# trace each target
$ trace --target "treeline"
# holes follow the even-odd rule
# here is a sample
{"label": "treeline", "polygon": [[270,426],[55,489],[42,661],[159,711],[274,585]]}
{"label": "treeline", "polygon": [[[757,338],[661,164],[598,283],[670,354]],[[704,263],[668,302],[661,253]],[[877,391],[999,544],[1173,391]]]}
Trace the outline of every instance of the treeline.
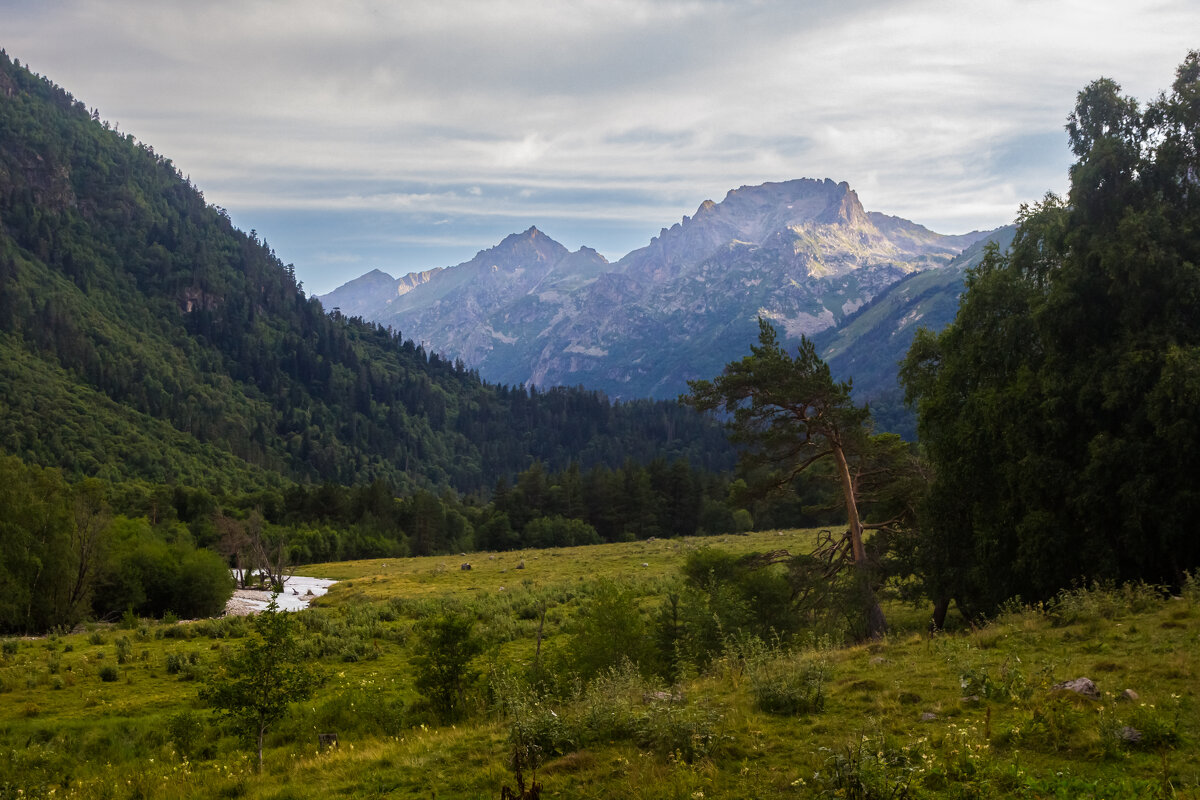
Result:
{"label": "treeline", "polygon": [[560,472],[548,472],[540,462],[518,475],[514,484],[501,478],[491,495],[460,496],[452,492],[415,491],[399,497],[396,488],[380,481],[354,488],[332,484],[291,486],[239,494],[214,494],[204,489],[128,483],[113,486],[110,502],[123,514],[185,526],[196,543],[223,553],[234,567],[240,540],[249,558],[249,541],[260,535],[272,553],[284,549],[287,563],[298,564],[380,557],[423,556],[456,552],[566,546],[663,537],[732,533],[753,528],[753,518],[747,510],[733,507],[728,503],[730,484],[725,476],[692,469],[684,460],[668,463],[657,459],[644,467],[630,462],[619,468],[596,467],[583,471],[577,463]]}
{"label": "treeline", "polygon": [[450,488],[466,493],[488,489],[498,475],[513,476],[537,460],[556,470],[577,461],[584,467],[685,457],[693,466],[717,470],[732,466],[732,454],[717,425],[674,403],[643,401],[613,404],[601,393],[566,388],[544,391],[486,384],[460,362],[450,362],[383,327],[325,312],[256,232],[243,233],[164,157],[110,126],[63,90],[0,56],[0,449],[31,463],[61,467],[69,476],[205,486],[217,491],[324,482],[354,486],[382,480],[404,492]]}
{"label": "treeline", "polygon": [[472,551],[571,546],[652,538],[741,532],[754,527],[750,511],[733,506],[728,478],[694,469],[684,460],[581,469],[577,463],[553,473],[537,462],[511,482],[501,479],[490,496],[419,490],[398,497],[397,488],[380,481],[357,487],[300,484],[238,493],[214,493],[205,488],[131,481],[111,484],[92,478],[71,485],[58,470],[25,465],[12,456],[0,460],[0,577],[8,590],[0,600],[0,632],[38,632],[72,626],[86,619],[115,619],[124,615],[196,617],[220,614],[233,589],[232,567],[247,579],[274,581],[298,564],[366,558],[420,556]]}

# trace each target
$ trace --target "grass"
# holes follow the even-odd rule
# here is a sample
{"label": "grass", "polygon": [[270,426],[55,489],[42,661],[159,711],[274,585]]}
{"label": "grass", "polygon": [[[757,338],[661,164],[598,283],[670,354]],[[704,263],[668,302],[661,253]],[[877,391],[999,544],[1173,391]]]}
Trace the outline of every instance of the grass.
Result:
{"label": "grass", "polygon": [[[924,629],[928,609],[885,603],[893,631],[884,641],[848,646],[802,637],[791,645],[740,642],[671,686],[626,664],[588,681],[562,681],[550,688],[529,683],[540,628],[542,664],[562,666],[576,621],[600,578],[619,581],[650,620],[688,551],[707,544],[732,551],[803,550],[813,531],[701,540],[667,540],[567,549],[315,565],[300,572],[340,580],[316,609],[298,614],[305,648],[327,671],[328,682],[269,735],[264,773],[256,774],[249,749],[196,700],[199,682],[224,649],[239,647],[245,627],[232,622],[142,623],[132,630],[101,626],[69,635],[3,641],[0,650],[0,798],[371,797],[493,798],[514,781],[510,758],[519,745],[549,798],[1058,797],[1200,797],[1200,716],[1197,712],[1200,595],[1194,584],[1177,600],[1145,587],[1095,587],[1067,592],[1047,607],[1011,609],[987,625],[930,636]],[[450,605],[473,614],[485,646],[466,719],[437,725],[412,687],[415,620]],[[1094,680],[1101,696],[1095,701],[1054,690],[1054,684],[1083,676]],[[319,750],[316,733],[338,732],[338,748]]]}

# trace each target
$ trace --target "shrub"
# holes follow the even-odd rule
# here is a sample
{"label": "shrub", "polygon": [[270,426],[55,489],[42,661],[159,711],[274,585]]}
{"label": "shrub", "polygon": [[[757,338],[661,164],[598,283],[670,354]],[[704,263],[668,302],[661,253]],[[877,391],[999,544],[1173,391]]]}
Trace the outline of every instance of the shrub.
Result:
{"label": "shrub", "polygon": [[415,686],[424,696],[435,714],[445,722],[461,716],[467,690],[479,674],[471,666],[471,661],[482,649],[482,644],[474,634],[474,620],[464,614],[447,612],[423,620],[416,626],[417,642],[413,665],[416,675]]}
{"label": "shrub", "polygon": [[204,724],[200,717],[190,710],[186,710],[171,716],[167,722],[167,737],[175,746],[181,755],[188,757],[194,755],[197,745],[202,739],[204,732]]}
{"label": "shrub", "polygon": [[572,638],[568,648],[571,665],[584,679],[588,679],[625,661],[640,665],[646,661],[649,651],[644,622],[633,591],[606,580],[598,583],[592,597],[585,602],[576,620]]}
{"label": "shrub", "polygon": [[115,667],[106,665],[100,669],[99,674],[100,679],[104,682],[116,682],[119,677],[117,669]]}
{"label": "shrub", "polygon": [[117,663],[124,666],[129,660],[132,652],[130,640],[126,637],[122,636],[116,640],[116,649]]}
{"label": "shrub", "polygon": [[600,673],[588,684],[582,698],[583,708],[579,724],[581,735],[589,741],[600,742],[631,739],[638,729],[637,717],[644,698],[654,690],[631,662],[627,660]]}
{"label": "shrub", "polygon": [[822,711],[826,702],[825,685],[830,676],[830,668],[827,660],[819,655],[769,654],[751,660],[746,666],[751,692],[759,710],[775,715],[800,715]]}
{"label": "shrub", "polygon": [[536,771],[549,757],[567,753],[574,749],[575,743],[569,727],[562,716],[544,698],[511,676],[500,675],[493,678],[491,690],[500,705],[508,730],[509,766],[515,776],[519,786],[523,784],[526,770],[536,776]]}
{"label": "shrub", "polygon": [[1015,702],[1028,700],[1032,696],[1034,689],[1022,671],[1007,658],[994,672],[987,664],[979,664],[961,668],[960,677],[960,688],[964,697],[977,696],[985,699],[1006,702]]}
{"label": "shrub", "polygon": [[[912,796],[913,781],[916,776],[915,764],[919,763],[920,748],[903,749],[895,747],[880,735],[869,738],[863,734],[857,741],[831,753],[825,761],[824,768],[814,775],[814,784],[824,790],[821,796],[860,798],[864,800],[882,800],[886,798],[906,798]],[[941,788],[939,780],[926,780],[930,788]]]}
{"label": "shrub", "polygon": [[703,704],[695,705],[678,703],[671,701],[652,700],[638,718],[636,738],[638,744],[664,756],[673,756],[689,763],[710,756],[722,738],[718,729],[723,716],[713,708]]}

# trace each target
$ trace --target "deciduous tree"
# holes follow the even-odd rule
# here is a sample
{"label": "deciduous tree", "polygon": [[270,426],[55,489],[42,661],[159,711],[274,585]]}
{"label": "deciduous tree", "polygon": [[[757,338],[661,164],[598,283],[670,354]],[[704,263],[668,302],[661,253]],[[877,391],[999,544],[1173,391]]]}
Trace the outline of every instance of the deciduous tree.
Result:
{"label": "deciduous tree", "polygon": [[263,740],[270,727],[284,717],[290,703],[310,697],[323,679],[318,671],[301,660],[295,639],[294,622],[290,614],[280,611],[273,596],[268,608],[254,617],[254,633],[246,639],[239,650],[213,672],[200,692],[201,698],[211,704],[218,713],[232,719],[242,732],[257,743],[258,767],[261,772],[263,758]]}

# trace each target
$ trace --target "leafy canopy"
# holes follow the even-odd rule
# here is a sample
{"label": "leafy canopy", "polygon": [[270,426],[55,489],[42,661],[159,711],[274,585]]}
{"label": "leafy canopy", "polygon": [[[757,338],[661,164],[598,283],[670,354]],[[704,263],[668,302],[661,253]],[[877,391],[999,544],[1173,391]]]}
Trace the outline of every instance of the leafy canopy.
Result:
{"label": "leafy canopy", "polygon": [[1172,89],[1144,107],[1109,79],[1099,80],[1082,90],[1066,127],[1076,160],[1066,201],[1049,194],[1042,203],[1022,209],[1017,235],[1007,255],[995,250],[970,274],[956,321],[938,336],[925,332],[915,340],[902,371],[909,399],[918,406],[920,436],[936,473],[924,520],[920,559],[936,594],[957,600],[971,611],[987,611],[1012,596],[1043,600],[1079,579],[1143,580],[1178,584],[1200,561],[1200,542],[1193,533],[1200,508],[1200,423],[1200,192],[1200,52],[1193,51],[1179,68]]}

